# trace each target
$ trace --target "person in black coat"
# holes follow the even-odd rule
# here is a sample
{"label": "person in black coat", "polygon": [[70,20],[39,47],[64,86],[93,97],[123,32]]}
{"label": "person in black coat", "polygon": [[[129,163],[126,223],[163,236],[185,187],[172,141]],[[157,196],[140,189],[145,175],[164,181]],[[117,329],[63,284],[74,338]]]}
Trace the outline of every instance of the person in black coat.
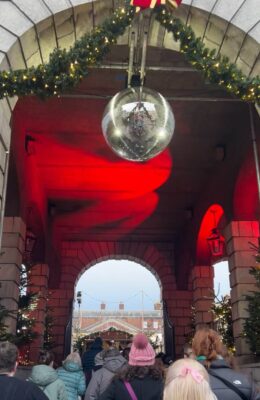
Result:
{"label": "person in black coat", "polygon": [[155,353],[145,334],[138,334],[134,338],[129,355],[129,366],[116,376],[110,385],[100,397],[99,400],[127,400],[131,399],[146,400],[162,400],[163,396],[163,388],[164,384],[163,377],[163,370],[157,365],[155,365]]}
{"label": "person in black coat", "polygon": [[219,400],[260,400],[260,395],[256,390],[253,383],[249,380],[247,376],[231,368],[229,363],[226,361],[227,351],[221,340],[221,338],[217,332],[205,326],[197,331],[194,337],[192,347],[197,360],[201,362],[206,368],[210,377],[210,385],[212,390]]}
{"label": "person in black coat", "polygon": [[25,381],[23,381],[15,377],[14,376],[17,366],[18,352],[17,348],[14,344],[7,342],[0,342],[0,396],[1,400],[48,400],[48,398],[35,384]]}
{"label": "person in black coat", "polygon": [[82,362],[83,372],[85,373],[86,381],[86,386],[88,386],[92,376],[92,372],[95,365],[95,361],[94,361],[97,354],[101,352],[103,350],[102,343],[102,338],[100,337],[96,337],[89,350],[85,351],[82,356]]}

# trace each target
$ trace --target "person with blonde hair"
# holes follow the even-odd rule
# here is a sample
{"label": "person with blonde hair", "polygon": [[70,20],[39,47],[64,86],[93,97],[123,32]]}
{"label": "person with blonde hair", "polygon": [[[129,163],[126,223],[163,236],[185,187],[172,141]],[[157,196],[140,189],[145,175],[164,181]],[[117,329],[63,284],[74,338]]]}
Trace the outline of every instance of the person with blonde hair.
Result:
{"label": "person with blonde hair", "polygon": [[57,371],[59,378],[64,382],[68,396],[68,400],[78,400],[78,396],[82,396],[85,394],[86,388],[85,376],[83,372],[81,360],[80,356],[77,352],[73,352],[67,356],[63,363],[62,367],[58,368]]}
{"label": "person with blonde hair", "polygon": [[163,400],[217,400],[213,392],[211,391],[209,383],[209,377],[207,372],[203,365],[196,361],[192,359],[186,358],[187,359],[182,359],[175,362],[169,367],[167,372]]}
{"label": "person with blonde hair", "polygon": [[221,337],[217,332],[211,329],[206,326],[199,329],[195,334],[192,346],[194,354],[199,362],[205,366],[209,374],[210,380],[210,385],[213,392],[214,392],[218,399],[225,400],[260,400],[260,393],[257,392],[253,383],[249,380],[247,376],[231,368],[230,364],[227,361],[227,351],[225,346],[223,345]]}

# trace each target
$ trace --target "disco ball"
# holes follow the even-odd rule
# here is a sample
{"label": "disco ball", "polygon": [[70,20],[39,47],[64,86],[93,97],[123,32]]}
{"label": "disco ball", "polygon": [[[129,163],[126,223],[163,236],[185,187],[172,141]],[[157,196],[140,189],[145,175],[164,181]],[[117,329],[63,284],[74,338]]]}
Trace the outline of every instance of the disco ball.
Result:
{"label": "disco ball", "polygon": [[160,153],[166,148],[170,141],[174,132],[175,124],[174,116],[170,105],[160,93],[144,87],[134,87],[122,91],[116,94],[108,104],[104,112],[102,122],[102,130],[107,143],[112,150],[122,158],[133,161],[145,161],[154,157]]}

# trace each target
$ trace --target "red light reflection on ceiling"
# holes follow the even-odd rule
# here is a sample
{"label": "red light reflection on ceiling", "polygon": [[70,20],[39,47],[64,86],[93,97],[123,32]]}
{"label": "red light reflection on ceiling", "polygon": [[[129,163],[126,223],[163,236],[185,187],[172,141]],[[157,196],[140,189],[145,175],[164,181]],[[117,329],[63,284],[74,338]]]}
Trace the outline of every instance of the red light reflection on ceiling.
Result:
{"label": "red light reflection on ceiling", "polygon": [[212,204],[208,209],[204,215],[201,224],[199,232],[197,241],[196,256],[196,265],[211,265],[211,256],[207,241],[207,239],[211,234],[212,229],[218,226],[219,222],[224,214],[223,208],[217,204]]}
{"label": "red light reflection on ceiling", "polygon": [[[109,149],[101,132],[101,123],[102,115],[106,102],[102,100],[78,99],[72,98],[52,99],[45,102],[41,102],[35,98],[26,98],[18,102],[14,115],[14,147],[16,154],[21,193],[28,192],[24,197],[24,202],[33,201],[41,204],[49,200],[59,205],[78,202],[75,209],[63,212],[59,210],[53,218],[53,238],[56,243],[62,238],[63,234],[77,233],[81,234],[94,232],[102,229],[108,234],[113,233],[117,237],[122,232],[126,233],[136,228],[155,211],[158,201],[158,195],[154,192],[166,182],[171,172],[172,162],[168,149],[155,158],[144,163],[136,163],[124,160],[118,157]],[[25,135],[29,133],[33,140],[30,144],[30,154],[26,154],[24,147]],[[39,207],[43,214],[43,207]]]}

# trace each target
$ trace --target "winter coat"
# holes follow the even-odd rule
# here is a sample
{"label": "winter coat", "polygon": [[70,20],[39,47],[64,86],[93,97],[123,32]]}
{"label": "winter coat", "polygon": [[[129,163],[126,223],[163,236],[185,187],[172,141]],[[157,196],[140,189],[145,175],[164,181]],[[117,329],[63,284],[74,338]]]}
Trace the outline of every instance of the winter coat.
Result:
{"label": "winter coat", "polygon": [[85,400],[95,400],[99,399],[99,397],[105,390],[109,385],[111,383],[112,379],[117,371],[123,367],[127,362],[125,358],[118,353],[117,355],[106,357],[102,368],[93,373],[92,378],[88,386],[85,396]]}
{"label": "winter coat", "polygon": [[57,371],[59,378],[64,382],[68,396],[68,400],[78,400],[78,396],[84,396],[86,388],[85,377],[81,366],[71,361],[64,362],[62,367],[58,368]]}
{"label": "winter coat", "polygon": [[[150,376],[146,376],[144,379],[136,378],[130,381],[130,383],[135,393],[138,400],[163,400],[163,389],[164,385],[163,380],[158,380],[154,379]],[[130,398],[129,394],[122,380],[117,379],[114,380],[100,397],[99,400],[129,400]]]}
{"label": "winter coat", "polygon": [[226,361],[222,359],[217,359],[211,363],[210,367],[208,370],[210,378],[210,385],[212,390],[216,395],[218,400],[241,400],[241,397],[237,394],[231,389],[226,386],[221,380],[211,375],[211,372],[216,375],[227,380],[231,383],[241,391],[247,396],[248,400],[260,400],[260,394],[256,393],[253,383],[249,381],[247,376],[234,370],[230,368]]}
{"label": "winter coat", "polygon": [[92,370],[94,367],[94,360],[96,355],[103,350],[102,347],[102,341],[98,338],[96,338],[96,339],[92,345],[91,344],[90,350],[87,351],[83,353],[82,360],[83,371],[85,372],[88,371],[92,371]]}
{"label": "winter coat", "polygon": [[0,375],[0,399],[3,400],[48,400],[48,397],[44,394],[42,390],[40,389],[34,384],[30,382],[21,380],[15,377],[11,377],[7,375]]}
{"label": "winter coat", "polygon": [[64,383],[59,379],[57,373],[51,366],[43,365],[37,365],[32,368],[32,372],[29,380],[36,384],[45,394],[49,400],[68,400],[67,394]]}

